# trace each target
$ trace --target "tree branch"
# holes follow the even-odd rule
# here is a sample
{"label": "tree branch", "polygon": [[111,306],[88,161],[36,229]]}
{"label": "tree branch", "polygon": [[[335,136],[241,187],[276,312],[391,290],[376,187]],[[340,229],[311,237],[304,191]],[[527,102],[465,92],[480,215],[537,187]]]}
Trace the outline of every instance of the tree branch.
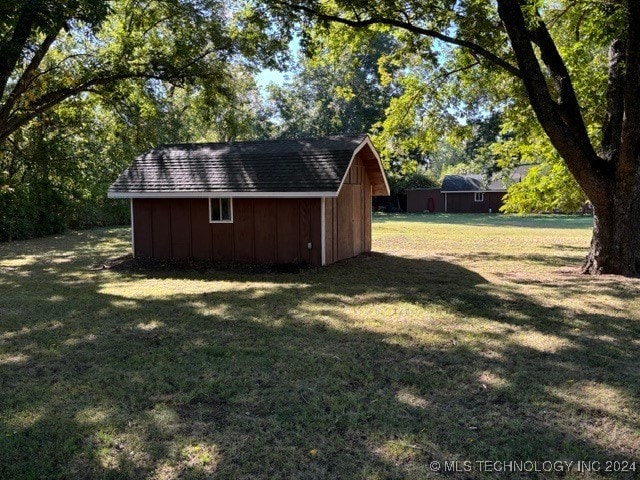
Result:
{"label": "tree branch", "polygon": [[165,80],[167,79],[161,75],[148,73],[134,73],[129,72],[118,74],[90,79],[73,87],[48,92],[37,99],[31,104],[34,106],[31,110],[20,115],[14,115],[5,122],[1,124],[0,131],[0,143],[7,139],[12,133],[52,107],[73,96],[91,89],[96,86],[112,84],[121,80],[139,78]]}
{"label": "tree branch", "polygon": [[615,163],[619,157],[619,150],[621,139],[622,126],[624,113],[624,75],[625,47],[624,42],[617,40],[612,43],[609,50],[609,65],[608,82],[606,94],[606,116],[603,124],[602,131],[601,154],[605,160]]}
{"label": "tree branch", "polygon": [[546,80],[534,51],[525,19],[518,0],[498,0],[498,13],[510,39],[522,75],[522,79],[531,105],[539,122],[554,146],[565,161],[569,169],[592,202],[602,204],[607,201],[605,197],[607,189],[604,178],[610,174],[607,164],[598,157],[590,143],[586,144],[581,136],[576,135],[576,129],[568,126],[560,111],[560,107],[550,96]]}
{"label": "tree branch", "polygon": [[[560,54],[544,23],[539,21],[537,27],[532,33],[532,40],[540,48],[541,58],[552,77],[559,97],[558,101],[559,111],[565,123],[574,133],[578,141],[582,143],[585,150],[593,150],[571,79],[570,75]],[[595,150],[591,154],[596,155]]]}
{"label": "tree branch", "polygon": [[396,27],[416,34],[426,36],[440,40],[446,43],[456,45],[467,49],[488,61],[498,66],[518,78],[522,77],[519,69],[485,48],[475,43],[470,41],[449,36],[435,30],[427,29],[418,26],[411,23],[390,18],[384,17],[372,17],[360,20],[355,20],[325,13],[319,12],[312,8],[305,5],[296,4],[280,1],[275,2],[284,7],[298,11],[321,20],[343,24],[355,28],[367,28],[374,25],[384,25]]}
{"label": "tree branch", "polygon": [[0,109],[0,124],[4,122],[8,117],[11,110],[20,96],[24,93],[32,81],[37,75],[37,70],[51,46],[57,37],[58,31],[54,33],[49,33],[45,38],[33,56],[29,64],[23,72],[6,100]]}
{"label": "tree branch", "polygon": [[157,65],[162,65],[162,62],[157,62],[155,70],[152,66],[149,71],[139,72],[124,71],[119,73],[104,71],[89,79],[79,80],[75,86],[49,91],[29,103],[28,108],[21,111],[15,107],[16,102],[12,103],[13,111],[7,107],[5,115],[5,106],[1,111],[3,115],[0,122],[0,144],[17,130],[39,115],[65,100],[82,92],[96,92],[95,87],[109,85],[128,79],[153,79],[168,82],[182,80],[192,77],[203,77],[208,75],[212,72],[190,72],[191,68],[216,50],[208,48],[196,57],[181,65],[169,68],[159,69]]}
{"label": "tree branch", "polygon": [[19,60],[33,30],[37,15],[37,2],[28,1],[24,3],[10,39],[6,42],[0,45],[2,52],[0,56],[0,99],[3,96],[9,79]]}

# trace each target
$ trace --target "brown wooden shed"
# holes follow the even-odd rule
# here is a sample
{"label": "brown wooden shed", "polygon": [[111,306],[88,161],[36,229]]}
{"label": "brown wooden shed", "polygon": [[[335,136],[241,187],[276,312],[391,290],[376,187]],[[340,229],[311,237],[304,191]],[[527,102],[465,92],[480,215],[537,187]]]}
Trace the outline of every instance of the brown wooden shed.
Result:
{"label": "brown wooden shed", "polygon": [[440,189],[416,189],[407,191],[407,212],[465,213],[498,213],[503,203],[503,198],[506,193],[506,189],[500,180],[496,180],[486,184],[483,175],[445,175]]}
{"label": "brown wooden shed", "polygon": [[443,180],[441,188],[417,189],[407,190],[407,212],[412,213],[425,212],[448,213],[498,213],[503,204],[504,197],[507,192],[507,186],[521,181],[531,168],[532,164],[522,164],[513,169],[506,178],[502,176],[497,178],[487,178],[482,175],[446,175]]}
{"label": "brown wooden shed", "polygon": [[307,263],[313,265],[325,265],[371,250],[371,196],[389,195],[389,188],[381,161],[368,135],[327,137],[318,139],[163,145],[137,157],[108,190],[109,198],[129,198],[131,203],[132,243],[134,257],[178,260],[191,259],[228,262],[265,263]]}

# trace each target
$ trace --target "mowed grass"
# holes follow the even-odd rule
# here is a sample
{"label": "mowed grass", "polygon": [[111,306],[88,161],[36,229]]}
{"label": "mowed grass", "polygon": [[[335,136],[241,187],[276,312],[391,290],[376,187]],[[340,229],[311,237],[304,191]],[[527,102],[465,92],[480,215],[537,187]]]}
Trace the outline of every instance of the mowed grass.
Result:
{"label": "mowed grass", "polygon": [[[128,229],[102,229],[0,245],[0,479],[45,478],[145,478],[348,479],[441,478],[432,468],[432,461],[599,461],[602,469],[587,478],[622,476],[603,472],[606,460],[640,462],[640,281],[617,277],[591,278],[578,273],[590,239],[590,218],[447,215],[391,215],[374,217],[374,253],[324,268],[291,273],[178,270],[119,271],[94,267],[105,260],[122,255],[130,248]],[[447,474],[447,478],[496,478],[474,466],[472,471]],[[561,477],[562,471],[520,475],[541,478]],[[567,478],[586,478],[575,470]]]}

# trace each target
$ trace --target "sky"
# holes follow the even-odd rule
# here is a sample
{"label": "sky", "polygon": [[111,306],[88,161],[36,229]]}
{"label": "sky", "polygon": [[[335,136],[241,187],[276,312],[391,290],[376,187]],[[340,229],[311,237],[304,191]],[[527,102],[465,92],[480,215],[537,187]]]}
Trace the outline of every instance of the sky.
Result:
{"label": "sky", "polygon": [[265,69],[256,75],[256,81],[260,90],[264,93],[267,87],[270,83],[274,83],[281,86],[285,82],[286,78],[287,72],[281,72],[277,70],[271,69]]}
{"label": "sky", "polygon": [[[283,72],[273,69],[265,69],[256,75],[256,81],[260,90],[263,95],[266,93],[266,87],[271,83],[281,86],[287,79],[287,75],[291,72]],[[291,58],[295,60],[298,56],[300,49],[300,39],[298,35],[294,35],[288,46]]]}

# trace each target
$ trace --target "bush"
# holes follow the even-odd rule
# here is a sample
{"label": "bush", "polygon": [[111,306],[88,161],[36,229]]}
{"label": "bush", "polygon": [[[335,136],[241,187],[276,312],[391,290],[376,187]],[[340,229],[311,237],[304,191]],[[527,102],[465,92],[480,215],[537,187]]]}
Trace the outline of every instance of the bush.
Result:
{"label": "bush", "polygon": [[106,191],[95,198],[91,197],[79,197],[71,195],[45,180],[27,184],[13,186],[5,185],[0,188],[0,241],[18,240],[62,233],[68,228],[81,229],[97,226],[120,225],[129,223],[129,202],[106,199]]}
{"label": "bush", "polygon": [[388,180],[392,195],[406,195],[407,190],[419,188],[434,188],[438,186],[437,182],[432,177],[425,173],[421,172],[415,172],[404,175],[400,175],[392,174],[388,176]]}
{"label": "bush", "polygon": [[28,238],[61,233],[65,228],[66,207],[63,197],[57,189],[47,182],[36,182],[38,183],[11,187],[5,186],[0,194],[0,240],[4,241]]}

